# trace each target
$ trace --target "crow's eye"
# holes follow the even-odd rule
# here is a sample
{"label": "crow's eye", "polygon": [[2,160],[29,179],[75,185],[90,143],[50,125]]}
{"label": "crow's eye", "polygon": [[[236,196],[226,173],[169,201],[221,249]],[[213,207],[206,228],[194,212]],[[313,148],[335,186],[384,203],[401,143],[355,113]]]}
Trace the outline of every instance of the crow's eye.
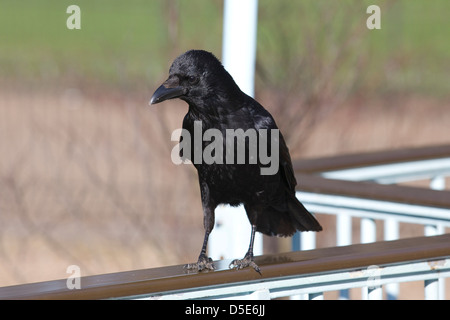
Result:
{"label": "crow's eye", "polygon": [[188,82],[192,85],[197,83],[198,82],[198,78],[195,76],[189,76],[188,78]]}

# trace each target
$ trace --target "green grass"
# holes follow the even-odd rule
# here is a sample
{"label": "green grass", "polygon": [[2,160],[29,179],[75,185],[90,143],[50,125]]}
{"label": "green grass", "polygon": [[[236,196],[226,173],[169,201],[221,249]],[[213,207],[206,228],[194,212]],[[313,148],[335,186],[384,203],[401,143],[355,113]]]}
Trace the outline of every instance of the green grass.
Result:
{"label": "green grass", "polygon": [[[376,77],[382,67],[390,78],[384,78],[383,81],[387,81],[393,90],[402,90],[441,95],[447,95],[450,91],[450,83],[449,79],[450,69],[450,22],[446,14],[450,9],[450,2],[441,0],[435,1],[406,0],[394,2],[384,1],[382,7],[382,29],[375,32],[369,32],[370,39],[369,45],[374,61],[368,70],[370,76]],[[383,6],[387,9],[383,11]]]}
{"label": "green grass", "polygon": [[[0,0],[0,63],[1,77],[19,80],[24,83],[35,82],[59,83],[61,79],[83,81],[89,79],[115,87],[130,86],[137,82],[156,82],[164,78],[170,61],[178,54],[190,48],[202,48],[213,51],[220,57],[222,38],[222,1],[214,0],[130,0],[84,0],[78,1],[58,0]],[[331,81],[345,81],[352,72],[359,72],[354,90],[409,91],[446,95],[450,90],[448,78],[450,71],[450,20],[447,15],[450,10],[450,0],[436,0],[363,1],[357,0],[335,1],[331,0],[283,1],[259,0],[258,61],[263,65],[271,86],[281,86],[293,77],[301,77],[304,84],[313,81],[322,65],[328,62],[355,30],[363,29],[356,42],[347,46],[344,57]],[[382,30],[368,31],[365,27],[366,7],[374,2],[381,7]],[[81,30],[66,29],[67,8],[72,3],[81,7]],[[171,38],[169,29],[175,30]]]}
{"label": "green grass", "polygon": [[27,77],[41,77],[47,68],[51,78],[59,78],[68,75],[87,78],[94,77],[106,82],[119,83],[124,75],[131,78],[152,75],[163,71],[163,66],[159,67],[151,61],[161,61],[163,52],[156,48],[168,46],[165,42],[167,36],[164,31],[164,22],[160,2],[142,1],[123,2],[119,1],[78,1],[81,11],[81,30],[70,30],[65,26],[68,15],[65,10],[72,1],[45,1],[26,1],[26,5],[14,1],[2,1],[0,21],[3,32],[1,38],[2,46],[1,61],[12,76]]}

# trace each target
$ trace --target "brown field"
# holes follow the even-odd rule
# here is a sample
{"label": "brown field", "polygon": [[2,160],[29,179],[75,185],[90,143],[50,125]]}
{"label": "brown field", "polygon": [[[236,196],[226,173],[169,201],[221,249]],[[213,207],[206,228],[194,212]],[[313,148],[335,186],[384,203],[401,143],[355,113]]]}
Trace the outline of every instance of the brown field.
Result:
{"label": "brown field", "polygon": [[[180,126],[186,107],[181,101],[148,108],[147,103],[151,91],[130,95],[117,92],[89,93],[76,89],[25,91],[27,90],[0,91],[0,286],[62,278],[67,277],[66,268],[73,264],[81,266],[82,275],[106,273],[190,262],[196,258],[203,236],[202,217],[196,173],[192,166],[171,164],[170,152],[175,143],[171,141],[171,132]],[[308,132],[298,148],[290,150],[293,157],[318,157],[345,153],[450,143],[450,101],[420,97],[412,95],[386,98],[352,98],[322,117]],[[318,240],[324,245],[334,245],[333,219],[323,217],[325,228]],[[423,231],[420,227],[402,226],[402,236],[421,236]],[[270,110],[275,103],[261,94],[260,101]],[[283,121],[278,123],[283,132]]]}

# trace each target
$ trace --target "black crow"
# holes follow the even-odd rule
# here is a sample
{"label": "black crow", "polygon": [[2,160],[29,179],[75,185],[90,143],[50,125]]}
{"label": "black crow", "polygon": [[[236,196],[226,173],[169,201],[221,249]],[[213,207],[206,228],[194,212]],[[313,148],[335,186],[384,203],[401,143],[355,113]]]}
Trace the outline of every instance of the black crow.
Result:
{"label": "black crow", "polygon": [[[214,226],[214,210],[220,204],[229,204],[233,206],[243,204],[252,227],[249,249],[244,258],[233,260],[230,266],[239,269],[251,266],[260,273],[259,267],[255,264],[253,254],[253,244],[256,231],[272,236],[291,236],[297,231],[321,231],[322,227],[312,214],[308,212],[295,196],[296,181],[288,148],[271,114],[252,98],[240,90],[231,76],[212,53],[201,50],[190,50],[175,59],[170,68],[168,79],[157,89],[150,100],[150,104],[155,104],[169,99],[178,98],[187,102],[189,109],[183,120],[183,129],[191,135],[181,137],[180,147],[186,137],[194,137],[200,131],[202,139],[200,143],[193,142],[185,145],[190,146],[190,150],[182,150],[181,156],[192,161],[198,173],[203,211],[205,232],[203,244],[197,263],[189,264],[185,268],[200,271],[204,269],[214,270],[212,259],[207,257],[206,252],[208,238]],[[213,157],[213,161],[201,158],[202,152]],[[208,129],[215,134],[206,139],[203,135]],[[201,157],[194,158],[196,151]],[[222,133],[222,139],[216,133]],[[210,148],[214,142],[216,148]],[[272,163],[268,163],[269,155]],[[275,170],[270,169],[276,164]]]}

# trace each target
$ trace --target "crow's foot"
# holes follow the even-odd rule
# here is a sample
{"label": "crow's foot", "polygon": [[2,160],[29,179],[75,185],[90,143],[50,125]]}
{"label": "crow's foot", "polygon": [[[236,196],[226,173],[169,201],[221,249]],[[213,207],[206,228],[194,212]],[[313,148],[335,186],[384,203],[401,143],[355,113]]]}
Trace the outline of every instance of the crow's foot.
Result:
{"label": "crow's foot", "polygon": [[254,268],[253,269],[261,275],[261,271],[257,264],[254,262],[253,255],[248,253],[247,253],[243,259],[236,259],[231,262],[229,266],[230,270],[232,268],[236,268],[234,269],[239,270],[250,266]]}
{"label": "crow's foot", "polygon": [[187,264],[183,267],[189,271],[198,271],[207,270],[214,271],[215,267],[214,268],[213,260],[205,255],[201,254],[198,259],[197,263]]}

